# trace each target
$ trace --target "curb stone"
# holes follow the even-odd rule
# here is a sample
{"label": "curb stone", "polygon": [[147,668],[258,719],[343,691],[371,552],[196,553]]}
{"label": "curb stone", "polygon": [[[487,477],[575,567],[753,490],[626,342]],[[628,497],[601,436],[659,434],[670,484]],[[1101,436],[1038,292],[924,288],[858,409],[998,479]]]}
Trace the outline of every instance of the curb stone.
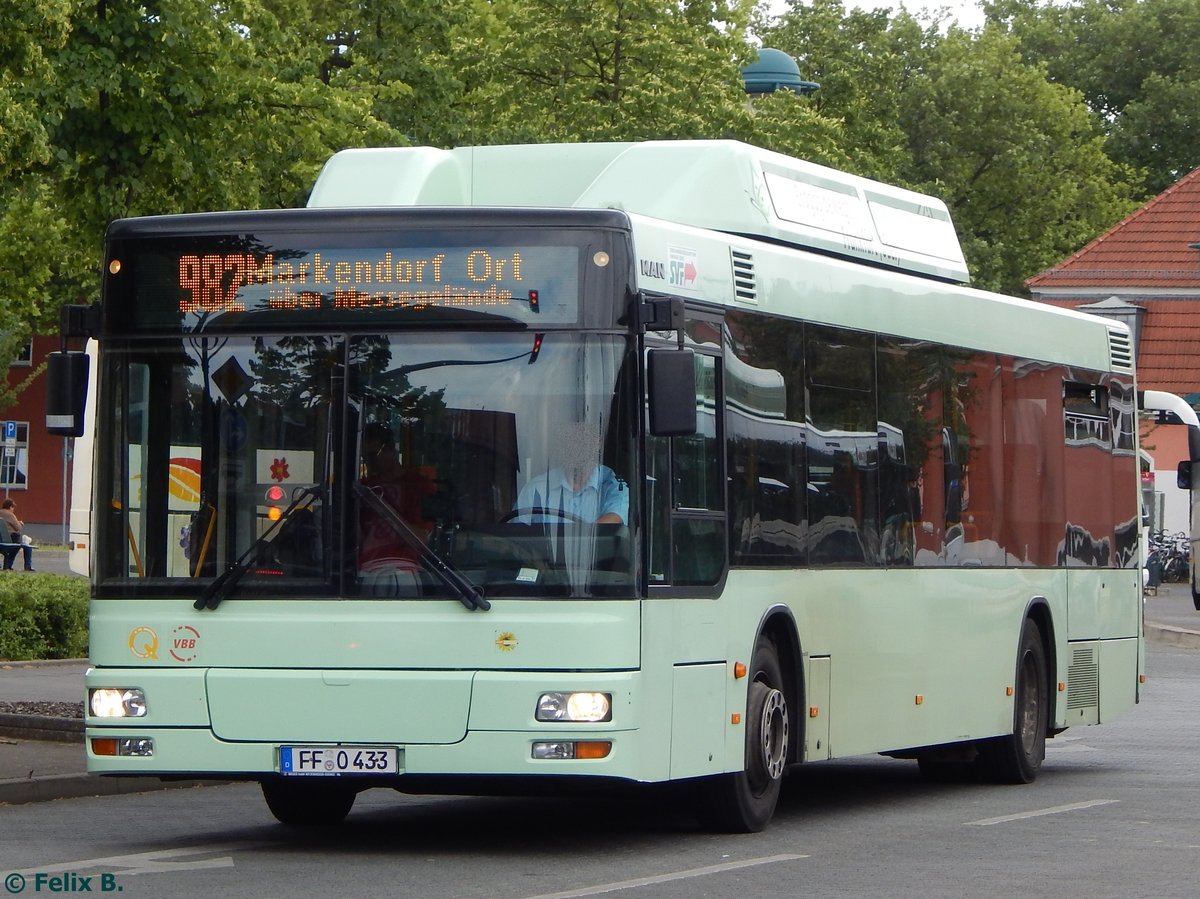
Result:
{"label": "curb stone", "polygon": [[1146,621],[1144,625],[1145,638],[1152,641],[1183,648],[1194,649],[1200,649],[1200,632],[1184,628],[1154,623]]}
{"label": "curb stone", "polygon": [[9,713],[0,713],[0,736],[16,739],[73,743],[82,744],[84,739],[84,719],[50,717],[44,716]]}
{"label": "curb stone", "polygon": [[207,786],[227,785],[230,781],[164,781],[154,777],[105,777],[87,774],[58,774],[29,779],[0,779],[0,805],[13,805],[63,799],[106,796],[148,792],[169,789],[183,789]]}

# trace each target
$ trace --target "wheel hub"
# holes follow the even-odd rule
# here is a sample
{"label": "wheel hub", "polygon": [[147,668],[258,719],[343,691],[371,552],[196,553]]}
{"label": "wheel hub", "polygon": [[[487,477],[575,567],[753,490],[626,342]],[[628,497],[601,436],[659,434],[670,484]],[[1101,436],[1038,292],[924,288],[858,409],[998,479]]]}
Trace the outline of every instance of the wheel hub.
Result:
{"label": "wheel hub", "polygon": [[780,690],[772,688],[765,699],[761,721],[760,741],[764,771],[771,780],[779,779],[783,774],[786,763],[786,751],[789,744],[789,721],[785,698]]}

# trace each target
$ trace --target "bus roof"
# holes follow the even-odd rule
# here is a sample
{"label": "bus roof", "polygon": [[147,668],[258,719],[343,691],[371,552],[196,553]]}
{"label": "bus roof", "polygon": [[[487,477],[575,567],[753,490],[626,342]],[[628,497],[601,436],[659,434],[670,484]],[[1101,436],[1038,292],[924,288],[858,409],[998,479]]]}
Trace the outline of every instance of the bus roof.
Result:
{"label": "bus roof", "polygon": [[695,227],[775,241],[952,282],[968,282],[969,274],[948,210],[941,200],[734,141],[721,140],[466,147],[448,150],[425,147],[352,149],[339,152],[328,160],[311,193],[308,207],[465,206],[611,208]]}

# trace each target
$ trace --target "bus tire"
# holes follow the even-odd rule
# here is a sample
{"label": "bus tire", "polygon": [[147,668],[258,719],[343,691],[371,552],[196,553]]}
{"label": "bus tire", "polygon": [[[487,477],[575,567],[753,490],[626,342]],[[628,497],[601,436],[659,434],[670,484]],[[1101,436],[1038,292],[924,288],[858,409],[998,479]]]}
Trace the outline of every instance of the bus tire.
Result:
{"label": "bus tire", "polygon": [[698,812],[701,819],[710,828],[724,832],[749,833],[763,830],[773,815],[780,795],[783,777],[790,753],[791,725],[781,666],[775,645],[767,636],[760,636],[754,651],[747,690],[745,768],[740,772],[707,779],[700,793]]}
{"label": "bus tire", "polygon": [[306,827],[335,825],[343,821],[353,806],[357,793],[352,787],[323,778],[304,778],[300,779],[270,778],[261,782],[264,798],[270,811],[280,823],[291,826]]}
{"label": "bus tire", "polygon": [[1031,619],[1025,619],[1017,658],[1013,730],[1012,734],[980,742],[978,764],[982,778],[993,782],[1014,784],[1029,783],[1035,779],[1044,760],[1048,725],[1050,698],[1047,676],[1047,660],[1040,627]]}

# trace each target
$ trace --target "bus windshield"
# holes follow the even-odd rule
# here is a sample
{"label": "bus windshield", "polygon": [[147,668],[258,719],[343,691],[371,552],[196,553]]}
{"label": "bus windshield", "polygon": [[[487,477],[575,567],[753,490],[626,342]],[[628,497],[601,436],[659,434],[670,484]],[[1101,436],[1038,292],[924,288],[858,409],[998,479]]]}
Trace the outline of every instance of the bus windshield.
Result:
{"label": "bus windshield", "polygon": [[237,569],[237,580],[222,585],[222,597],[357,596],[386,599],[459,598],[444,570],[488,596],[632,596],[636,567],[629,526],[637,506],[632,500],[634,358],[627,335],[568,332],[426,332],[415,334],[196,337],[111,346],[105,358],[108,407],[115,417],[98,464],[97,593],[102,596],[183,594]]}

